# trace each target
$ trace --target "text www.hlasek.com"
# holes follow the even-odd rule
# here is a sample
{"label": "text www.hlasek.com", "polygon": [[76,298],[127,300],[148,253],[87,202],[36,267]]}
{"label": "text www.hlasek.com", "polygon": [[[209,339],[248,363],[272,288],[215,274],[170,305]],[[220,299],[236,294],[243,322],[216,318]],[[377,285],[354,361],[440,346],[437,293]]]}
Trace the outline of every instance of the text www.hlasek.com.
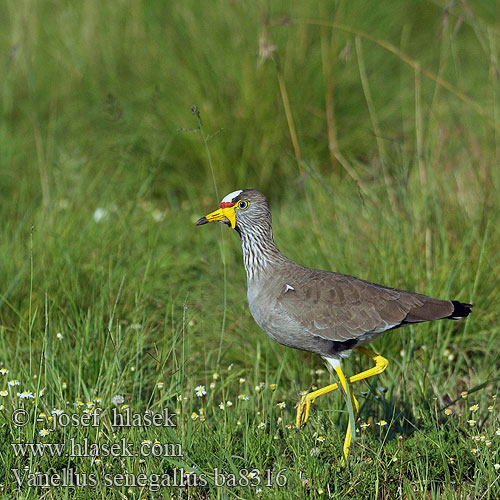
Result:
{"label": "text www.hlasek.com", "polygon": [[139,456],[144,457],[183,457],[182,448],[179,443],[168,443],[164,444],[149,441],[143,442],[137,450],[133,443],[128,443],[124,437],[119,442],[113,443],[98,443],[92,442],[85,438],[79,443],[73,438],[71,438],[68,445],[65,443],[11,443],[12,448],[15,456],[26,456],[30,455],[37,456],[62,457],[60,456],[75,457],[135,457]]}

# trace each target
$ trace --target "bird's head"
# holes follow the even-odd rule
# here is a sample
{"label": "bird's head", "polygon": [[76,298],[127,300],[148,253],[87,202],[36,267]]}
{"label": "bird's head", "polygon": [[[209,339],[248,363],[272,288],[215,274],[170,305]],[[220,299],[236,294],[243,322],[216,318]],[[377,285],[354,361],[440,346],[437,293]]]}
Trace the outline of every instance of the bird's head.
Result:
{"label": "bird's head", "polygon": [[235,229],[241,234],[242,230],[260,226],[271,226],[271,221],[268,203],[264,195],[258,191],[246,189],[234,191],[223,198],[219,205],[219,209],[199,219],[196,223],[197,226],[217,221],[222,222]]}

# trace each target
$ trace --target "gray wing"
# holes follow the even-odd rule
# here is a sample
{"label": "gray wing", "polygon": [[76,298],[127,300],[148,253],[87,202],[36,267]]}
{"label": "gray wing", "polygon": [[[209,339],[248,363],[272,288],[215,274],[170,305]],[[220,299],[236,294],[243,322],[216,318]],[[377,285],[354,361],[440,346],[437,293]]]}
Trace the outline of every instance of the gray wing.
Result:
{"label": "gray wing", "polygon": [[336,273],[301,268],[301,273],[295,272],[286,283],[278,297],[277,305],[280,310],[302,326],[310,334],[334,341],[343,341],[360,338],[367,334],[375,334],[410,323],[426,321],[448,317],[452,314],[454,308],[451,301],[436,299],[418,294],[386,287],[349,276]]}

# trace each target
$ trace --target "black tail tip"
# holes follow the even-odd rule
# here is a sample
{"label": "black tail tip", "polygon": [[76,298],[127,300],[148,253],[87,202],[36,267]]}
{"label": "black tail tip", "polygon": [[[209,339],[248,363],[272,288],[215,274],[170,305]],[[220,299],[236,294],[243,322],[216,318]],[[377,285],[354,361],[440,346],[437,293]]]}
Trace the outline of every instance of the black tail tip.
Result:
{"label": "black tail tip", "polygon": [[452,300],[454,301],[451,301],[454,307],[452,314],[447,318],[455,320],[461,319],[466,317],[471,313],[471,309],[473,306],[472,304],[464,303],[462,303],[458,301]]}

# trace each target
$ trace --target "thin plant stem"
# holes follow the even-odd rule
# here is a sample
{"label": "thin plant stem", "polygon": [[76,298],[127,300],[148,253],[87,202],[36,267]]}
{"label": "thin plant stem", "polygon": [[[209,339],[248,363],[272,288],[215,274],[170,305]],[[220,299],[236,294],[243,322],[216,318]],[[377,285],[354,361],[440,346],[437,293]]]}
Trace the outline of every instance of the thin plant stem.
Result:
{"label": "thin plant stem", "polygon": [[[367,33],[345,25],[330,22],[317,19],[294,19],[288,20],[288,24],[293,24],[298,25],[302,24],[314,26],[326,26],[335,29],[341,30],[371,41],[395,55],[408,65],[415,69],[419,69],[422,74],[434,81],[439,85],[447,90],[470,107],[490,125],[494,129],[500,131],[500,124],[496,119],[489,116],[485,110],[469,97],[447,81],[427,69],[421,67],[419,63],[403,53],[396,47],[387,41],[379,39]],[[282,21],[268,24],[271,26],[283,25]]]}
{"label": "thin plant stem", "polygon": [[393,211],[396,211],[396,200],[391,178],[387,173],[387,169],[386,160],[387,156],[378,119],[372,97],[365,66],[360,37],[356,37],[355,40],[360,77],[364,93],[377,143],[380,159],[382,171],[386,188]]}
{"label": "thin plant stem", "polygon": [[[223,314],[221,327],[217,360],[217,368],[219,368],[222,354],[222,347],[225,329],[227,313],[227,269],[226,265],[224,239],[222,230],[224,229],[220,225],[220,251],[223,268]],[[205,133],[199,111],[196,105],[193,105],[191,109],[197,120],[198,125],[205,148],[213,182],[216,199],[219,200],[217,184],[212,158],[208,144],[209,139],[214,136],[208,135]]]}

